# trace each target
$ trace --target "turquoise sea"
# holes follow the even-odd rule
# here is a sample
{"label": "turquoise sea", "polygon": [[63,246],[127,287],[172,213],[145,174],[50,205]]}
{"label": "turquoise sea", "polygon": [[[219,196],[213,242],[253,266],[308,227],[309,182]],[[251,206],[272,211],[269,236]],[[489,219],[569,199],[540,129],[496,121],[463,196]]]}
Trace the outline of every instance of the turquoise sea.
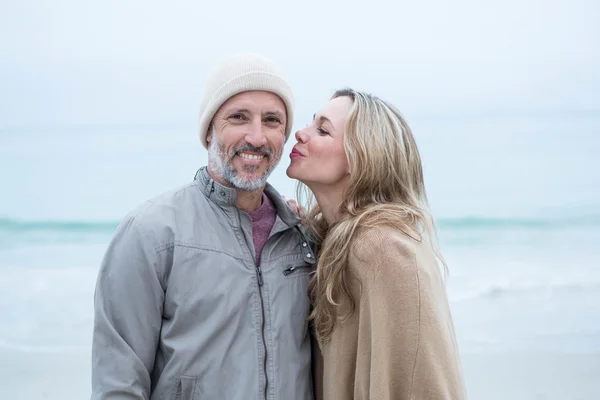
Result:
{"label": "turquoise sea", "polygon": [[[442,248],[450,269],[448,289],[467,380],[472,399],[600,399],[600,247],[600,114],[556,112],[443,117],[407,116],[423,155],[428,193],[438,224]],[[191,126],[44,126],[0,129],[0,315],[0,398],[58,398],[56,392],[73,399],[89,396],[89,356],[92,321],[92,298],[98,266],[111,235],[123,214],[148,198],[192,179],[197,168],[206,163],[206,154]],[[289,159],[285,156],[270,182],[289,198],[294,196],[294,183],[284,175]],[[48,387],[48,382],[60,382],[69,375],[75,383]],[[519,379],[510,374],[519,370],[529,378]],[[53,372],[38,372],[39,365],[48,365]],[[285,147],[289,151],[294,143],[292,138]]]}

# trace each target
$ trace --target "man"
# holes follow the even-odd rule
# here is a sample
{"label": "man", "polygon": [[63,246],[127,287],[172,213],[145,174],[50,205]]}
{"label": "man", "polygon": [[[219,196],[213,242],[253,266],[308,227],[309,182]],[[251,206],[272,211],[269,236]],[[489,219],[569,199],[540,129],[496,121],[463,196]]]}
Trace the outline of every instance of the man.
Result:
{"label": "man", "polygon": [[299,226],[299,219],[266,179],[278,163],[293,124],[293,94],[275,63],[257,55],[247,54],[229,57],[216,65],[206,83],[200,121],[200,138],[208,152],[208,166],[200,169],[191,183],[146,202],[124,218],[111,241],[100,268],[95,295],[95,315],[92,356],[92,399],[208,400],[267,399],[312,399],[311,348],[307,324],[309,302],[307,294],[308,274],[314,264],[314,257]]}

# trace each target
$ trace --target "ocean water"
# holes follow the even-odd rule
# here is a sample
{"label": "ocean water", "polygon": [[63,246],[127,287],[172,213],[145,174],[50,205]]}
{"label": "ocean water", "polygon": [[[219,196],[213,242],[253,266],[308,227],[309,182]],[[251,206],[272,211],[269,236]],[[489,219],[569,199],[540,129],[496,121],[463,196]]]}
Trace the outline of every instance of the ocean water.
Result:
{"label": "ocean water", "polygon": [[[494,397],[483,388],[468,355],[551,354],[584,355],[600,361],[600,114],[553,114],[543,115],[470,116],[439,119],[407,116],[422,151],[429,197],[438,223],[442,248],[450,270],[448,290],[461,352],[465,355],[468,384],[476,398],[560,398],[525,385],[520,393]],[[0,129],[0,312],[0,355],[0,371],[12,371],[13,375],[0,374],[0,398],[26,398],[24,389],[13,384],[15,360],[68,359],[75,354],[80,357],[60,367],[77,374],[80,390],[70,398],[86,397],[89,378],[89,355],[93,317],[92,300],[98,266],[111,235],[123,214],[147,198],[193,179],[196,169],[206,163],[206,154],[192,128],[181,126],[96,127],[75,126]],[[578,375],[579,399],[600,398],[600,390],[593,377],[600,375],[600,362]],[[294,183],[285,176],[286,156],[270,180],[286,197],[294,196]],[[51,397],[53,391],[34,383],[27,386],[27,392]],[[544,375],[544,379],[566,390],[576,383]],[[41,373],[22,360],[21,373],[34,378]],[[488,376],[503,388],[502,374],[492,372]],[[507,369],[519,363],[509,358]],[[291,140],[286,146],[288,153],[293,144]]]}

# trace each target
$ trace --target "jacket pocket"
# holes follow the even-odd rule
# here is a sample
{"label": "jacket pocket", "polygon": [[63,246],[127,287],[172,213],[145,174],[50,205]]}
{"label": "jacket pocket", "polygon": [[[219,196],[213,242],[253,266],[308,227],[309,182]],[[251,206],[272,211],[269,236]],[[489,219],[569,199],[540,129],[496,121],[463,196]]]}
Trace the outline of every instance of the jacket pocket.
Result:
{"label": "jacket pocket", "polygon": [[295,264],[286,266],[283,270],[283,275],[290,278],[297,276],[305,275],[311,272],[312,271],[314,266],[310,264],[304,263],[298,263],[300,264]]}
{"label": "jacket pocket", "polygon": [[199,400],[199,392],[197,383],[198,377],[190,376],[180,376],[177,381],[172,400]]}

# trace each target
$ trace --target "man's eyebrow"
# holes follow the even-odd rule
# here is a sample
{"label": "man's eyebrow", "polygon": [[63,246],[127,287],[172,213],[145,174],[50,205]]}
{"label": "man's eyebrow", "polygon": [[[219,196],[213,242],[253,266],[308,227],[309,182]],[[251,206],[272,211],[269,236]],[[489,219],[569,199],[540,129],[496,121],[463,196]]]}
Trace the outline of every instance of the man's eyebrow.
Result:
{"label": "man's eyebrow", "polygon": [[237,109],[238,108],[233,108],[231,109],[227,109],[227,113],[247,113],[251,112],[249,110],[245,108],[241,108]]}

